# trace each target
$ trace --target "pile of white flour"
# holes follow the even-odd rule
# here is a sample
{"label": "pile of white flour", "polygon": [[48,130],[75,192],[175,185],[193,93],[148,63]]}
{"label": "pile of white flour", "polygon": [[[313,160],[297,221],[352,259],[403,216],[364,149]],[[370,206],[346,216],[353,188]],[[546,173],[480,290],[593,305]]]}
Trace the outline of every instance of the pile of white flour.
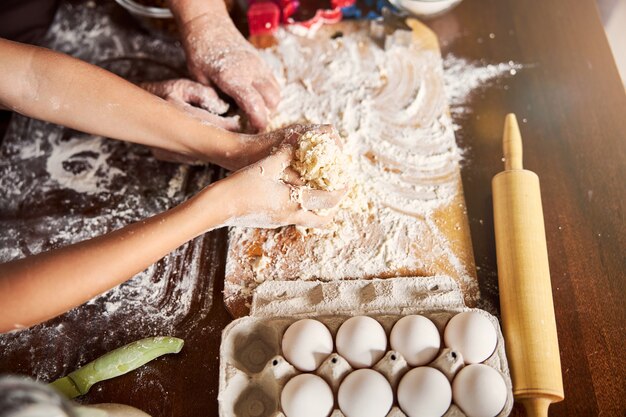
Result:
{"label": "pile of white flour", "polygon": [[[456,254],[433,213],[453,203],[459,190],[458,166],[462,153],[455,141],[455,126],[448,112],[448,102],[452,103],[452,115],[466,113],[465,100],[471,91],[492,79],[520,68],[514,63],[480,67],[451,56],[443,61],[438,51],[425,50],[414,44],[407,45],[400,32],[388,37],[383,48],[378,47],[365,30],[323,41],[303,38],[281,30],[278,45],[263,52],[263,57],[272,67],[282,88],[282,99],[271,125],[276,128],[295,123],[331,124],[340,132],[345,150],[355,168],[351,174],[358,185],[355,198],[363,210],[341,209],[329,230],[299,230],[303,237],[296,248],[284,243],[293,233],[288,229],[260,232],[254,229],[232,228],[230,232],[230,247],[226,275],[237,277],[251,272],[255,282],[227,282],[229,294],[249,295],[257,283],[272,279],[318,279],[327,280],[378,276],[394,271],[421,271],[429,275],[435,262],[445,263],[468,286],[476,284]],[[262,241],[261,254],[249,255],[246,242]],[[248,258],[252,269],[242,264]],[[272,257],[271,261],[262,259],[267,255]]]}

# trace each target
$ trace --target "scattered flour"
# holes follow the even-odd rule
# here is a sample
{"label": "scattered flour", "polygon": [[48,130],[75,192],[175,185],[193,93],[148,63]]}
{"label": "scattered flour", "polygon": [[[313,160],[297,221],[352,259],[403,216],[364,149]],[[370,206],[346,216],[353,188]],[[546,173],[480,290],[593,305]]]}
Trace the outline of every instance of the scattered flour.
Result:
{"label": "scattered flour", "polygon": [[181,164],[175,174],[168,183],[167,194],[167,198],[174,198],[181,189],[183,189],[183,185],[185,180],[189,174],[189,165]]}
{"label": "scattered flour", "polygon": [[471,108],[467,104],[468,98],[473,91],[487,85],[494,80],[503,77],[516,75],[524,66],[511,60],[505,63],[481,65],[477,63],[471,63],[452,54],[448,54],[443,61],[444,71],[444,86],[446,95],[449,101],[450,109],[453,117],[457,117],[465,113],[471,112]]}
{"label": "scattered flour", "polygon": [[[447,272],[459,278],[465,290],[476,285],[463,263],[456,255],[436,215],[437,210],[455,204],[459,189],[458,165],[462,154],[455,141],[453,121],[448,112],[448,101],[452,106],[451,115],[460,116],[466,112],[465,103],[471,92],[499,76],[510,75],[522,67],[514,63],[483,67],[449,55],[444,62],[437,52],[419,50],[404,41],[398,31],[386,40],[384,48],[376,47],[365,31],[357,32],[324,42],[302,38],[281,30],[278,46],[263,52],[263,56],[273,69],[281,85],[283,98],[270,127],[276,128],[294,123],[332,124],[339,132],[344,142],[343,148],[355,165],[355,182],[365,210],[340,209],[331,228],[316,230],[285,228],[272,231],[231,227],[226,276],[226,297],[247,297],[260,281],[276,279],[331,280],[349,278],[385,276],[396,271],[411,271],[429,275],[437,272],[432,265],[445,265]],[[302,66],[303,62],[319,64]]]}
{"label": "scattered flour", "polygon": [[110,155],[102,146],[105,139],[100,137],[83,138],[75,138],[55,144],[47,160],[46,167],[51,181],[55,181],[60,187],[72,189],[81,193],[92,194],[108,190],[114,177],[125,174],[122,170],[109,166],[107,162]]}
{"label": "scattered flour", "polygon": [[[155,161],[144,147],[80,133],[55,125],[15,115],[0,148],[0,263],[24,257],[98,236],[171,208],[213,180],[218,174],[210,167],[189,167]],[[6,365],[0,369],[13,369],[45,381],[61,376],[91,359],[94,350],[103,352],[139,338],[159,334],[171,334],[183,337],[196,329],[198,323],[209,310],[212,302],[212,287],[217,269],[219,252],[215,237],[204,236],[184,245],[132,279],[58,318],[26,330],[0,335],[0,362]],[[181,47],[174,42],[168,43],[127,27],[122,27],[111,17],[116,6],[112,1],[86,8],[84,4],[63,1],[44,45],[102,66],[132,80],[153,80],[180,76],[185,66]]]}

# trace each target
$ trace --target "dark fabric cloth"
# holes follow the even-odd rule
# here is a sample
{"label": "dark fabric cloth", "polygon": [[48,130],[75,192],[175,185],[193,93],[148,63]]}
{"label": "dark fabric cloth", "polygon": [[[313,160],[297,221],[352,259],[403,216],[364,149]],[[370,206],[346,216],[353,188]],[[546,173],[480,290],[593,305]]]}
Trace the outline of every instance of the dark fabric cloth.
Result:
{"label": "dark fabric cloth", "polygon": [[58,0],[0,0],[0,37],[24,43],[36,44],[46,33],[54,17],[58,4]]}
{"label": "dark fabric cloth", "polygon": [[9,123],[11,119],[12,113],[8,111],[6,111],[0,110],[0,145],[1,145],[4,139],[4,137],[8,128]]}

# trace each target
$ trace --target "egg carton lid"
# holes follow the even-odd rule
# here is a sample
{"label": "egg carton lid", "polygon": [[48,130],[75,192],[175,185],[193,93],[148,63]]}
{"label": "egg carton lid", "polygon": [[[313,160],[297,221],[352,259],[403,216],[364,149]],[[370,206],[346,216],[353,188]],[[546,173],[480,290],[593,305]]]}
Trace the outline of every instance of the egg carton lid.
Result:
{"label": "egg carton lid", "polygon": [[309,317],[313,315],[333,314],[344,315],[377,314],[395,314],[402,315],[439,310],[460,311],[466,308],[461,290],[453,278],[443,275],[427,277],[406,277],[363,280],[313,281],[265,281],[255,289],[249,316],[258,317]]}

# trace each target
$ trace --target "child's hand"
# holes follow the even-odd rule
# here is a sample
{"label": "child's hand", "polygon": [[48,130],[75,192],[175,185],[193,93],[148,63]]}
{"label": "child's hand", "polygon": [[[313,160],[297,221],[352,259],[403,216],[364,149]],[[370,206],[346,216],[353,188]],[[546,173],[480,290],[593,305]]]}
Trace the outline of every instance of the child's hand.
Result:
{"label": "child's hand", "polygon": [[297,146],[298,140],[305,132],[312,131],[316,131],[320,133],[327,133],[334,137],[341,149],[342,145],[337,131],[330,125],[313,125],[295,124],[284,128],[266,133],[254,135],[240,135],[238,139],[234,142],[234,147],[224,154],[224,161],[220,165],[232,170],[239,169],[266,157],[276,148],[283,144],[287,144]]}
{"label": "child's hand", "polygon": [[[221,99],[213,88],[187,79],[172,79],[163,81],[140,83],[140,87],[149,92],[168,101],[187,114],[201,121],[229,131],[236,132],[241,131],[241,125],[239,116],[222,116],[229,110],[229,105]],[[205,155],[184,155],[174,152],[157,148],[152,148],[152,153],[155,158],[162,161],[191,164],[203,164],[207,162]]]}
{"label": "child's hand", "polygon": [[[330,192],[310,189],[298,184],[298,180],[289,169],[294,153],[293,146],[283,145],[276,153],[229,176],[215,185],[219,191],[220,200],[224,202],[228,217],[223,225],[265,228],[274,228],[293,224],[309,227],[320,227],[332,220],[334,211],[345,194],[345,190]],[[311,210],[330,210],[321,215]]]}
{"label": "child's hand", "polygon": [[270,114],[276,107],[280,99],[280,88],[271,71],[256,51],[239,32],[228,17],[218,13],[209,12],[190,21],[180,28],[182,41],[186,54],[189,71],[196,80],[203,84],[213,83],[226,94],[232,97],[249,118],[252,126],[260,131],[267,126]]}

